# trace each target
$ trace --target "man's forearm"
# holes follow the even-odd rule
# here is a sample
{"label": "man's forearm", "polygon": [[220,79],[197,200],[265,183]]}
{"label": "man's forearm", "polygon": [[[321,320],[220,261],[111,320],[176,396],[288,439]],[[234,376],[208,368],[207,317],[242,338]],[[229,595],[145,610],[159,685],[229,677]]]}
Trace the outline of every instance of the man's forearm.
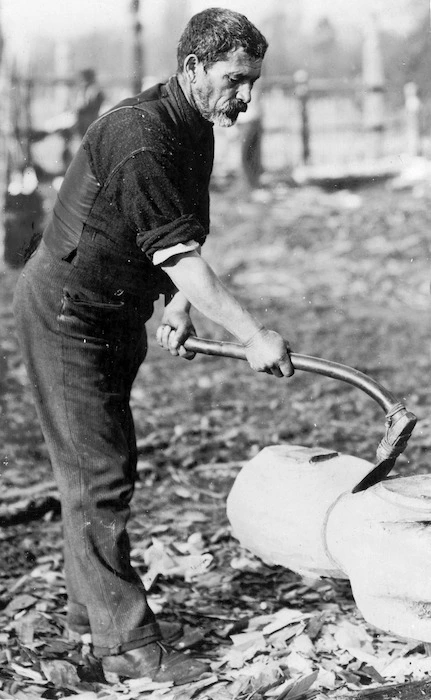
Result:
{"label": "man's forearm", "polygon": [[176,286],[195,308],[213,321],[221,325],[238,339],[242,343],[247,343],[252,336],[262,327],[252,316],[235,298],[223,284],[209,265],[198,253],[190,253],[177,258],[162,268],[168,274]]}
{"label": "man's forearm", "polygon": [[190,302],[186,297],[180,290],[177,289],[173,291],[169,295],[165,295],[165,307],[175,308],[175,309],[187,312],[189,312],[191,306]]}

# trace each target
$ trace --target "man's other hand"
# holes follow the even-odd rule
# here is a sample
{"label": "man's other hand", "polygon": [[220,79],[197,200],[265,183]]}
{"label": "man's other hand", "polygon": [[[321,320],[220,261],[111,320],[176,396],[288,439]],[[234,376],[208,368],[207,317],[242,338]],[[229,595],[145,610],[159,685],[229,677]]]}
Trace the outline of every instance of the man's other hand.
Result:
{"label": "man's other hand", "polygon": [[265,372],[270,373],[277,377],[288,377],[294,375],[294,369],[290,357],[290,348],[289,343],[285,340],[276,332],[263,328],[255,333],[249,341],[245,345],[246,357],[252,369],[259,372]]}
{"label": "man's other hand", "polygon": [[159,345],[164,349],[169,351],[172,355],[181,357],[185,359],[190,360],[195,357],[195,353],[187,350],[184,346],[185,340],[191,335],[196,335],[195,329],[188,312],[171,309],[166,307],[162,322],[158,328],[156,334],[156,338]]}

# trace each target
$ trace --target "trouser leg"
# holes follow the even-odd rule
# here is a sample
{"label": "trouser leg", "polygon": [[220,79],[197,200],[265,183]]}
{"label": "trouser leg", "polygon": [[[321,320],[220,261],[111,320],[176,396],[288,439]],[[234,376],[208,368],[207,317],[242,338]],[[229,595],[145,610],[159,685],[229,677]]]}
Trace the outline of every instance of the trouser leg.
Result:
{"label": "trouser leg", "polygon": [[[68,591],[68,596],[67,621],[69,629],[82,635],[87,633],[91,633],[90,618],[87,606],[83,597],[82,574],[80,567],[76,562],[75,547],[75,538],[70,538],[70,528],[64,527],[64,561],[65,575]],[[126,416],[129,415],[129,422],[125,421],[125,435],[128,440],[129,446],[129,462],[132,468],[131,478],[134,484],[134,473],[137,459],[136,450],[136,444],[133,419],[128,405],[126,408]],[[128,546],[125,549],[126,542],[122,542],[123,555],[129,557]],[[63,500],[68,501],[67,495]],[[67,506],[63,506],[64,511]],[[73,525],[73,515],[71,519]]]}
{"label": "trouser leg", "polygon": [[148,606],[142,581],[130,564],[130,546],[126,528],[136,473],[136,445],[129,401],[132,383],[146,350],[144,323],[151,314],[150,306],[137,308],[125,301],[96,299],[81,289],[69,288],[64,279],[53,279],[39,261],[31,260],[17,287],[15,305],[17,326],[41,424],[61,497],[66,560],[65,571],[70,602],[69,619],[83,621],[87,612],[96,653],[100,655],[124,651],[159,635],[153,614]]}

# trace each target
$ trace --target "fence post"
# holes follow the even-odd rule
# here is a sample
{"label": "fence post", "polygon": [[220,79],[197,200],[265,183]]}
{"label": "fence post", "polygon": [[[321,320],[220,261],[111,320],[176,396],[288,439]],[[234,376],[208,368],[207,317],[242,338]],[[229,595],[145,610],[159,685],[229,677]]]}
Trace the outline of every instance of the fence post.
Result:
{"label": "fence post", "polygon": [[11,133],[9,137],[11,141],[8,167],[6,172],[7,178],[4,200],[4,216],[3,259],[10,267],[18,268],[24,265],[28,249],[35,235],[38,235],[43,224],[44,213],[42,196],[38,188],[38,180],[33,165],[31,146],[32,120],[32,94],[33,82],[30,77],[24,78],[12,74],[15,90],[15,101]]}
{"label": "fence post", "polygon": [[132,84],[132,88],[133,94],[139,94],[143,88],[143,78],[144,74],[143,67],[143,61],[142,28],[142,24],[140,20],[140,0],[131,0],[130,10],[131,8],[133,27],[133,61]]}
{"label": "fence post", "polygon": [[[11,87],[5,64],[2,24],[0,14],[0,208],[3,213],[5,209],[6,195],[8,184],[8,166],[9,162],[8,149],[8,140],[10,137],[11,126],[10,121],[10,99]],[[4,220],[5,216],[0,216],[0,273],[4,256],[5,227]]]}
{"label": "fence post", "polygon": [[371,157],[380,157],[383,152],[383,146],[385,126],[385,101],[384,96],[385,84],[382,55],[381,56],[380,39],[375,18],[371,16],[366,25],[363,45],[362,70],[364,93],[363,113],[364,127],[370,136],[371,144]]}
{"label": "fence post", "polygon": [[310,147],[309,107],[308,109],[309,97],[309,88],[308,73],[304,70],[299,70],[294,74],[295,88],[295,93],[299,101],[300,106],[301,128],[301,140],[302,148],[301,152],[302,158],[302,162],[305,166],[309,161],[311,156]]}
{"label": "fence post", "polygon": [[413,82],[409,82],[404,87],[405,109],[406,136],[407,148],[407,153],[412,156],[420,156],[422,151],[420,122],[421,108],[421,101],[418,94],[418,86]]}
{"label": "fence post", "polygon": [[[58,40],[55,45],[55,51],[54,58],[56,85],[55,97],[58,105],[61,105],[61,110],[72,110],[71,101],[71,93],[69,85],[72,73],[72,61],[71,44],[63,40]],[[72,151],[71,147],[72,133],[71,128],[64,128],[59,132],[63,140],[62,159],[63,172],[66,171],[72,159]]]}

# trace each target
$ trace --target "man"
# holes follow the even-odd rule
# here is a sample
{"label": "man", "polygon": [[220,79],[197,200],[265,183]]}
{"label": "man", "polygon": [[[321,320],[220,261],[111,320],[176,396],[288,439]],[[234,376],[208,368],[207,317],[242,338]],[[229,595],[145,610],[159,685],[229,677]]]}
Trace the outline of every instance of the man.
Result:
{"label": "man", "polygon": [[259,77],[267,44],[262,34],[241,14],[215,8],[194,15],[185,29],[178,46],[178,74],[170,80],[124,102],[92,124],[70,166],[38,250],[26,265],[16,290],[15,307],[17,326],[38,412],[62,501],[66,581],[68,594],[67,624],[74,634],[91,633],[95,656],[100,658],[103,669],[128,677],[148,676],[157,681],[189,682],[206,672],[208,665],[171,650],[162,638],[170,635],[160,627],[149,607],[141,579],[131,566],[126,528],[136,472],[136,442],[129,402],[131,387],[146,350],[145,323],[152,314],[154,300],[163,293],[167,302],[156,339],[163,348],[190,360],[194,355],[184,348],[184,340],[195,331],[189,315],[191,305],[228,330],[245,346],[247,358],[253,370],[271,372],[278,377],[293,375],[288,346],[278,333],[265,328],[232,296],[199,253],[209,229],[209,185],[213,156],[213,123],[231,126],[250,101],[253,84]]}
{"label": "man", "polygon": [[101,108],[105,98],[103,92],[97,82],[95,69],[88,68],[81,71],[79,75],[80,79],[78,85],[76,112],[76,130],[81,138],[84,136],[87,129],[95,119],[99,116]]}
{"label": "man", "polygon": [[78,146],[80,139],[82,139],[91,123],[99,116],[105,97],[103,92],[97,82],[95,70],[91,68],[87,68],[79,72],[77,89],[75,99],[75,108],[76,120],[75,124],[70,127],[59,130],[64,140],[62,158],[64,170],[67,169]]}

